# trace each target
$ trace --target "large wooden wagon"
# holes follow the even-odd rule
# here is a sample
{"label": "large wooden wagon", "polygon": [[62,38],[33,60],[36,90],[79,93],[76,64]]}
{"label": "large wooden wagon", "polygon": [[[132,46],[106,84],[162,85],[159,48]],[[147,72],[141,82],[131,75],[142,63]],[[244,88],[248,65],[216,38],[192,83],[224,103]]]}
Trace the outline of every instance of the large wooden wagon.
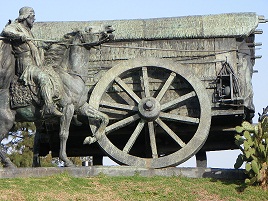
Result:
{"label": "large wooden wagon", "polygon": [[[87,119],[77,118],[85,124],[81,126],[71,125],[67,149],[68,156],[93,156],[95,164],[99,163],[98,159],[106,155],[121,164],[141,167],[158,168],[177,165],[196,155],[200,166],[206,166],[206,151],[236,149],[234,142],[234,127],[246,119],[250,121],[254,115],[253,96],[251,81],[255,59],[255,34],[261,33],[257,28],[258,24],[267,22],[264,18],[253,13],[233,13],[229,14],[150,19],[80,22],[37,22],[33,30],[36,38],[49,39],[58,39],[70,30],[81,29],[91,26],[113,25],[115,37],[114,41],[104,44],[100,48],[92,49],[89,53],[88,74],[87,85],[90,89],[89,96],[89,103],[109,116],[110,122],[106,129],[106,134],[96,143],[92,145],[82,145],[85,137],[91,135],[95,128],[89,124]],[[53,156],[57,156],[59,148],[58,141],[58,125],[45,124],[46,131],[41,137],[41,150],[40,155],[45,155],[51,150]]]}

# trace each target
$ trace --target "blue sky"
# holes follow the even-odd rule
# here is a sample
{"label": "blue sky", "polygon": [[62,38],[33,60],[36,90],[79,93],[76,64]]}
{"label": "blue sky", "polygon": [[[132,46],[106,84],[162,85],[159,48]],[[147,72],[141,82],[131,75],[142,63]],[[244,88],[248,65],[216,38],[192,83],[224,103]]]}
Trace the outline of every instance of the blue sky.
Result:
{"label": "blue sky", "polygon": [[[141,19],[148,18],[171,17],[192,15],[217,14],[221,13],[244,12],[255,12],[259,15],[264,15],[268,20],[268,5],[267,0],[226,0],[222,1],[216,0],[190,0],[186,1],[176,0],[128,0],[107,0],[95,1],[83,0],[79,1],[55,0],[10,0],[5,2],[5,6],[1,5],[0,10],[0,27],[4,27],[9,19],[15,19],[18,15],[18,10],[24,6],[30,6],[34,8],[36,13],[36,21],[79,21],[129,19]],[[264,24],[260,24],[258,28],[263,30],[263,35],[256,35],[256,42],[262,42],[262,49],[256,51],[256,55],[262,55],[261,59],[257,60],[254,69],[259,72],[253,75],[254,101],[257,112],[261,112],[263,108],[268,105],[268,81],[267,77],[268,73],[268,23]],[[212,167],[232,167],[239,152],[235,151],[228,152],[212,152],[208,154],[208,165]],[[195,163],[190,159],[189,165],[191,166]],[[257,122],[256,116],[253,122]]]}

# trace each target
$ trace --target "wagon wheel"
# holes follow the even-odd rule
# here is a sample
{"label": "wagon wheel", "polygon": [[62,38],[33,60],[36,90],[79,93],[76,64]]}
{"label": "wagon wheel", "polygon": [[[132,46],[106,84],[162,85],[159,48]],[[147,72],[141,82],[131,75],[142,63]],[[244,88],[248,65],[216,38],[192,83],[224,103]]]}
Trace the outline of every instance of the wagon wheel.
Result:
{"label": "wagon wheel", "polygon": [[[205,142],[209,132],[211,120],[211,108],[209,99],[205,89],[200,80],[195,77],[190,69],[185,67],[180,64],[152,58],[123,61],[105,73],[103,77],[99,80],[92,93],[90,99],[90,104],[109,115],[110,122],[106,129],[106,133],[98,142],[107,155],[117,162],[128,165],[140,167],[153,168],[158,168],[179,165],[197,153]],[[94,131],[94,126],[90,127]]]}

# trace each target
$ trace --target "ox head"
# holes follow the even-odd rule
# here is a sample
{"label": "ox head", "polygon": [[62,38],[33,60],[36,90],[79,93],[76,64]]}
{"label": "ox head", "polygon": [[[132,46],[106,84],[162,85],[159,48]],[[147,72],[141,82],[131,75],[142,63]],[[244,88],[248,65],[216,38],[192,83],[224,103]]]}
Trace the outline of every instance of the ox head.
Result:
{"label": "ox head", "polygon": [[81,33],[82,36],[85,44],[88,46],[96,46],[101,44],[107,42],[114,40],[114,36],[113,32],[115,31],[111,25],[106,25],[108,26],[100,27],[86,27],[84,31],[84,32]]}

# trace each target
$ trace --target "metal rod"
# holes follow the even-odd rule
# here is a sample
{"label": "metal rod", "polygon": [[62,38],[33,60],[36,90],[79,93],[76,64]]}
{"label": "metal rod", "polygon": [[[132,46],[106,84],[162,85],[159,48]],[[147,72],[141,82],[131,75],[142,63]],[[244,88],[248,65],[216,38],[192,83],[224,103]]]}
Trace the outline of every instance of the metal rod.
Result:
{"label": "metal rod", "polygon": [[[62,41],[54,40],[48,40],[42,39],[30,38],[26,38],[26,40],[32,41],[30,40],[36,41],[49,42],[58,43]],[[0,35],[0,40],[8,40],[10,39],[2,36],[1,37]]]}
{"label": "metal rod", "polygon": [[268,22],[268,19],[264,19],[266,18],[262,15],[260,16],[258,16],[259,23],[264,23]]}
{"label": "metal rod", "polygon": [[261,29],[256,29],[254,32],[254,34],[262,34],[263,32],[263,30]]}
{"label": "metal rod", "polygon": [[124,46],[114,45],[110,45],[102,44],[102,47],[119,48],[124,48],[135,49],[152,50],[170,51],[181,52],[220,52],[227,51],[225,52],[237,51],[238,49],[222,50],[185,50],[171,49],[155,48],[144,47],[136,46],[137,47],[133,46]]}
{"label": "metal rod", "polygon": [[262,43],[260,42],[255,42],[251,43],[247,43],[248,47],[262,46]]}
{"label": "metal rod", "polygon": [[1,36],[0,35],[0,40],[7,40],[9,39]]}
{"label": "metal rod", "polygon": [[262,55],[257,55],[253,57],[250,58],[253,59],[258,59],[262,58]]}

